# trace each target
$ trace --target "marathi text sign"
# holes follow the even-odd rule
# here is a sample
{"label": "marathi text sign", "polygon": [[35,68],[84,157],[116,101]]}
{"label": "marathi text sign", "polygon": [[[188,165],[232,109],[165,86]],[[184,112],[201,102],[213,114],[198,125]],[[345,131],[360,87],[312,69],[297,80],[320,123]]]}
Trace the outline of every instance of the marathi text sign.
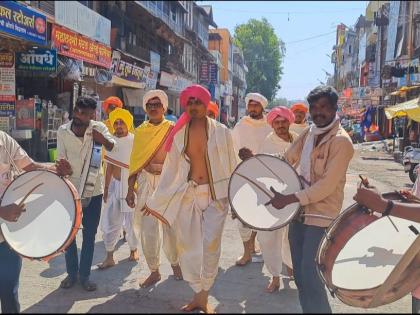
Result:
{"label": "marathi text sign", "polygon": [[0,53],[0,117],[6,117],[15,115],[15,59],[13,53],[5,52],[7,53]]}
{"label": "marathi text sign", "polygon": [[0,31],[17,37],[43,45],[46,45],[47,39],[47,25],[46,16],[43,15],[25,6],[21,5],[14,1],[0,1]]}
{"label": "marathi text sign", "polygon": [[57,51],[55,50],[36,49],[32,49],[25,52],[16,52],[16,69],[19,70],[42,71],[56,71],[57,65]]}
{"label": "marathi text sign", "polygon": [[112,51],[110,47],[94,41],[57,25],[53,25],[51,39],[54,47],[57,51],[57,53],[62,55],[104,67],[108,69],[111,67],[112,59]]}

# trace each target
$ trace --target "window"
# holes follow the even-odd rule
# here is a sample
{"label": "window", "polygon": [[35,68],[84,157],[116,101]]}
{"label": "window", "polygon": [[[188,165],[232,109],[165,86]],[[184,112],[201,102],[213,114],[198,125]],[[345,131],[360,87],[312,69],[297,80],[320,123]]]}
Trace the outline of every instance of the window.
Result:
{"label": "window", "polygon": [[176,23],[177,21],[177,11],[176,4],[174,2],[170,2],[170,17],[172,21]]}

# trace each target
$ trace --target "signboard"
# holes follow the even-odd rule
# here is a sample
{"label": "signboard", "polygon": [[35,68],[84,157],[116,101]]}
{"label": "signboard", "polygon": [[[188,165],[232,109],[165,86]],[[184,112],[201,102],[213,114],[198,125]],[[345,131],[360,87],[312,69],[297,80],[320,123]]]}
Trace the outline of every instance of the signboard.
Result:
{"label": "signboard", "polygon": [[104,67],[108,69],[111,67],[112,59],[112,51],[110,47],[94,41],[88,38],[73,32],[57,25],[53,25],[51,37],[52,45],[58,51],[56,53],[69,57]]}
{"label": "signboard", "polygon": [[111,21],[77,1],[55,1],[55,22],[90,38],[98,41],[106,45],[110,46],[111,25]]}
{"label": "signboard", "polygon": [[16,69],[19,70],[44,71],[56,71],[57,65],[57,51],[55,50],[36,49],[32,49],[25,52],[16,52]]}
{"label": "signboard", "polygon": [[16,103],[16,129],[35,129],[35,100],[33,99],[25,99],[23,100],[17,100]]}
{"label": "signboard", "polygon": [[15,112],[15,61],[14,54],[8,52],[6,53],[0,53],[0,117],[14,116]]}
{"label": "signboard", "polygon": [[209,80],[209,65],[207,61],[202,61],[200,67],[200,77],[199,79],[201,83],[201,81],[208,82]]}
{"label": "signboard", "polygon": [[162,71],[161,73],[160,80],[159,84],[162,86],[168,87],[172,87],[174,84],[175,79],[175,75]]}
{"label": "signboard", "polygon": [[21,5],[14,1],[0,1],[0,31],[41,45],[46,45],[47,41],[47,23],[46,16],[39,13],[25,6]]}
{"label": "signboard", "polygon": [[152,51],[150,51],[150,58],[151,66],[151,70],[158,73],[160,70],[160,56],[159,54]]}
{"label": "signboard", "polygon": [[213,63],[212,62],[209,66],[210,83],[214,83],[212,84],[217,85],[217,77],[218,69],[217,64]]}

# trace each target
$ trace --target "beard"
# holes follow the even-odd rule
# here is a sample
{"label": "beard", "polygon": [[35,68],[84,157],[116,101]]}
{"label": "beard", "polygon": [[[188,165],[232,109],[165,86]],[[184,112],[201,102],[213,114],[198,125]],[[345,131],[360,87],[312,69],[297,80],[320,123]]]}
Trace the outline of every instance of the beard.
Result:
{"label": "beard", "polygon": [[81,120],[77,118],[73,118],[73,120],[72,124],[76,127],[84,127],[89,125],[89,123],[85,123]]}

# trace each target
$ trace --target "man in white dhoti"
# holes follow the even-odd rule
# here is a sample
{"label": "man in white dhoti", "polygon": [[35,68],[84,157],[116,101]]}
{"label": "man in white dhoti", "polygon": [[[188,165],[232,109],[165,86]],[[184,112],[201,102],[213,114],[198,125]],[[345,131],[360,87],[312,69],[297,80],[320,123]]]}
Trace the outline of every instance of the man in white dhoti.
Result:
{"label": "man in white dhoti", "polygon": [[[262,141],[271,133],[272,129],[267,123],[266,117],[263,113],[268,103],[267,99],[262,95],[258,93],[248,93],[245,99],[249,116],[245,116],[237,123],[232,132],[232,136],[236,152],[241,159],[245,148],[249,149],[255,153],[259,152]],[[257,233],[244,225],[238,220],[238,227],[244,248],[244,254],[235,262],[239,266],[243,266],[252,261],[252,254],[256,252],[255,247],[255,238]]]}
{"label": "man in white dhoti", "polygon": [[[293,275],[290,248],[288,237],[288,226],[272,231],[259,231],[257,236],[261,249],[266,267],[273,277],[265,291],[271,293],[279,289],[280,285],[280,276],[282,269],[282,262],[286,265],[289,277]],[[274,129],[261,144],[260,151],[255,153],[275,154],[276,155],[282,157],[290,145],[298,138],[297,134],[289,131],[289,127],[294,121],[294,115],[291,110],[283,106],[279,106],[271,110],[267,116],[267,122]],[[244,154],[251,158],[254,152],[247,149]]]}
{"label": "man in white dhoti", "polygon": [[137,240],[133,230],[133,209],[127,206],[125,199],[128,189],[128,172],[130,155],[133,145],[134,135],[129,132],[133,124],[133,118],[130,112],[123,109],[118,108],[110,113],[109,119],[114,131],[114,138],[116,142],[116,148],[111,152],[106,152],[104,158],[107,164],[105,178],[101,227],[103,234],[103,239],[107,255],[104,261],[97,267],[100,269],[105,269],[115,265],[113,254],[120,235],[122,226],[126,232],[126,236],[130,250],[129,260],[133,261],[137,261],[139,257],[137,249]]}
{"label": "man in white dhoti", "polygon": [[[163,226],[156,217],[149,216],[145,216],[143,211],[147,200],[153,193],[159,182],[163,164],[167,153],[164,149],[163,145],[174,125],[174,123],[164,118],[164,115],[168,107],[168,98],[165,92],[161,90],[151,90],[146,93],[143,99],[143,107],[149,118],[149,120],[140,125],[135,132],[134,144],[130,160],[130,168],[129,187],[126,198],[128,206],[135,208],[134,221],[134,230],[137,237],[141,239],[142,247],[146,261],[151,272],[150,276],[140,285],[144,288],[150,286],[161,280],[161,276],[159,271],[160,261],[160,251],[162,243],[161,230],[163,230],[163,249],[166,256],[172,267],[175,279],[182,280],[182,276],[176,244],[176,236],[174,230],[165,225]],[[137,197],[135,186],[137,183]]]}
{"label": "man in white dhoti", "polygon": [[213,311],[208,304],[208,295],[218,271],[218,265],[221,252],[221,241],[224,224],[227,213],[227,199],[229,179],[238,162],[233,146],[232,138],[228,129],[217,121],[206,117],[210,94],[205,88],[199,85],[194,85],[185,89],[180,95],[180,105],[187,110],[180,118],[166,141],[166,148],[169,152],[164,164],[161,177],[158,186],[151,199],[147,201],[146,212],[156,216],[176,230],[177,238],[177,245],[180,256],[180,262],[184,278],[189,283],[195,294],[192,301],[183,307],[183,311],[192,311],[197,308],[209,313]]}

